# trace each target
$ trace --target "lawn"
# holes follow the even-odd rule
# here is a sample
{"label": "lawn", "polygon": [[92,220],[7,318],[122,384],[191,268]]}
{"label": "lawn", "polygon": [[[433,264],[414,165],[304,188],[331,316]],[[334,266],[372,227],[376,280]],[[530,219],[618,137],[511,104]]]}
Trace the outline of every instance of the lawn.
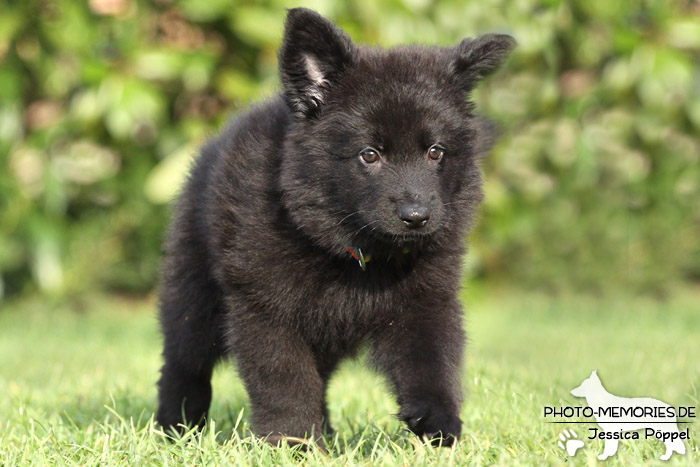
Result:
{"label": "lawn", "polygon": [[[398,410],[382,379],[357,362],[347,362],[332,381],[329,398],[331,418],[338,435],[329,442],[330,454],[301,454],[290,448],[274,449],[248,435],[248,398],[231,365],[222,365],[215,374],[212,422],[202,435],[191,433],[174,443],[166,442],[152,419],[155,406],[155,383],[160,362],[160,341],[153,303],[114,298],[94,298],[70,305],[50,305],[38,298],[0,306],[0,465],[214,464],[251,465],[307,464],[316,465],[473,465],[596,464],[604,441],[587,439],[589,425],[551,424],[543,419],[543,406],[586,405],[568,393],[596,369],[607,389],[616,395],[655,397],[676,406],[699,406],[700,371],[700,291],[684,289],[663,300],[619,295],[602,298],[574,295],[554,297],[489,288],[474,290],[465,295],[469,341],[464,385],[467,395],[463,408],[464,436],[454,449],[436,449],[418,442],[393,416]],[[657,459],[665,451],[661,441],[621,441],[618,453],[602,465],[663,464]],[[696,465],[700,460],[698,424],[691,424],[686,456],[673,455],[670,464]],[[556,444],[563,428],[575,429],[586,444],[572,459]]]}

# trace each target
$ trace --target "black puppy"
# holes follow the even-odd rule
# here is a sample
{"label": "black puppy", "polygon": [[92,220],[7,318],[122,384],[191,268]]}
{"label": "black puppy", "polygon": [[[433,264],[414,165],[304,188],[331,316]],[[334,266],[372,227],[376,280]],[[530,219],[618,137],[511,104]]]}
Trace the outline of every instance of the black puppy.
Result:
{"label": "black puppy", "polygon": [[284,93],[240,116],[204,147],[181,196],[167,240],[160,299],[165,361],[159,384],[158,422],[167,428],[185,422],[202,423],[210,406],[212,368],[221,357],[233,355],[252,402],[252,427],[260,436],[286,436],[319,440],[321,430],[330,430],[325,398],[326,384],[340,360],[353,355],[362,343],[368,343],[371,362],[386,375],[398,397],[400,416],[415,434],[449,445],[460,435],[461,375],[464,340],[461,307],[457,297],[465,237],[482,197],[478,159],[487,139],[466,98],[481,78],[499,67],[515,44],[507,35],[486,35],[449,48],[410,46],[384,50],[356,46],[344,32],[312,10],[290,9],[279,63]]}

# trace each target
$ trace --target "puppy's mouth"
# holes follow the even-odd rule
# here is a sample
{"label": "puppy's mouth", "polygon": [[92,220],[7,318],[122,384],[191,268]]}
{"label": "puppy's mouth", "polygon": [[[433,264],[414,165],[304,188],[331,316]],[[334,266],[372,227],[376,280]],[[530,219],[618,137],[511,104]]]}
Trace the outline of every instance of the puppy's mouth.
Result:
{"label": "puppy's mouth", "polygon": [[351,237],[355,243],[359,244],[380,243],[388,245],[393,245],[401,247],[409,247],[426,242],[430,241],[431,237],[441,228],[441,222],[435,219],[417,228],[413,226],[408,226],[394,222],[389,222],[384,219],[377,219],[375,220],[363,220],[359,222],[353,223],[353,229],[350,233]]}

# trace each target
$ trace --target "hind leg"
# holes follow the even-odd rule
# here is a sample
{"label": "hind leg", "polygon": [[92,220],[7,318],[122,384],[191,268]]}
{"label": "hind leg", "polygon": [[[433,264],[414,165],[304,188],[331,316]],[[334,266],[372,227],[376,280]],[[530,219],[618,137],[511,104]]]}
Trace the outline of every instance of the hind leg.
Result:
{"label": "hind leg", "polygon": [[329,412],[327,407],[327,403],[325,397],[324,398],[323,404],[322,411],[323,409],[322,416],[322,428],[324,436],[328,438],[332,438],[335,434],[335,430],[331,426]]}
{"label": "hind leg", "polygon": [[210,379],[213,366],[196,371],[173,362],[166,362],[161,371],[161,377],[158,383],[159,393],[159,407],[157,415],[157,422],[165,428],[173,428],[182,433],[181,425],[192,424],[202,427],[207,416],[212,394]]}
{"label": "hind leg", "polygon": [[324,390],[322,405],[322,428],[324,436],[330,439],[335,435],[335,431],[332,427],[327,404],[327,391],[329,381],[338,364],[338,358],[336,356],[325,353],[323,355],[317,356],[317,365],[319,373],[323,382]]}
{"label": "hind leg", "polygon": [[223,343],[221,337],[219,309],[221,305],[218,291],[214,285],[203,282],[202,276],[194,277],[186,275],[179,277],[178,281],[166,279],[161,296],[161,322],[164,335],[164,363],[158,384],[159,396],[159,407],[156,420],[165,428],[173,427],[181,431],[180,424],[191,423],[202,426],[207,415],[212,396],[211,375],[215,364],[223,354]]}

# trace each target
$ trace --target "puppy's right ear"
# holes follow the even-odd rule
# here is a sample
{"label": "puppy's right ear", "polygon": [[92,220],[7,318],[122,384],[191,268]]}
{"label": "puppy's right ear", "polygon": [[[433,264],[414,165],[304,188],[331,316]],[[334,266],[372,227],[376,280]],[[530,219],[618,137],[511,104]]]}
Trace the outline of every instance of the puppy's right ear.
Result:
{"label": "puppy's right ear", "polygon": [[468,92],[474,88],[479,81],[499,68],[516,46],[516,40],[507,34],[487,34],[474,39],[468,38],[463,40],[456,48],[456,54],[453,64],[453,70],[464,90]]}
{"label": "puppy's right ear", "polygon": [[355,61],[356,47],[346,33],[314,11],[303,8],[295,8],[288,11],[283,42],[279,57],[280,73],[285,95],[295,111],[309,117],[317,116],[327,96],[328,90],[335,82],[340,74]]}

